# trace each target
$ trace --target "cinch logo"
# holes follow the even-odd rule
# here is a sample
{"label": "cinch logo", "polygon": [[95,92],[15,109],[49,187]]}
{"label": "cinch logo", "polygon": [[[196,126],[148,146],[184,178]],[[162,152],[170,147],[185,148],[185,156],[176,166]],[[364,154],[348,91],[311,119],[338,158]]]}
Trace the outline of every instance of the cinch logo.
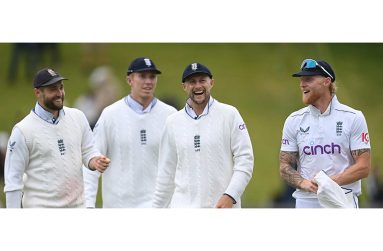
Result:
{"label": "cinch logo", "polygon": [[282,139],[282,144],[285,145],[289,145],[289,141],[286,139]]}
{"label": "cinch logo", "polygon": [[330,146],[329,144],[323,146],[321,145],[310,146],[306,146],[303,148],[303,152],[307,155],[318,155],[329,154],[333,154],[337,153],[340,154],[341,152],[341,146],[333,143],[332,142]]}
{"label": "cinch logo", "polygon": [[246,125],[244,124],[240,124],[239,127],[240,130],[245,130],[246,129]]}

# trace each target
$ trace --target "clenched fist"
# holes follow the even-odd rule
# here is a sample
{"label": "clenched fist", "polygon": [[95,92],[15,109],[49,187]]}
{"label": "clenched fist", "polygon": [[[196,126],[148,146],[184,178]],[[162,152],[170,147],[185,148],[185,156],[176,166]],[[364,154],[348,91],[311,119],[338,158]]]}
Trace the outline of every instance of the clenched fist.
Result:
{"label": "clenched fist", "polygon": [[102,156],[97,156],[92,158],[89,162],[89,169],[94,171],[95,170],[100,171],[98,172],[102,173],[108,168],[110,161],[110,159],[105,156],[101,155]]}

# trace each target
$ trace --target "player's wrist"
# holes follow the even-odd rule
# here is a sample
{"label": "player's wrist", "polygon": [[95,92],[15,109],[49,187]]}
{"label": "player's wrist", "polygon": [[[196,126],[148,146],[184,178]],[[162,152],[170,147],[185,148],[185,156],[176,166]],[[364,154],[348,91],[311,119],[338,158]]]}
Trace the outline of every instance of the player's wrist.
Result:
{"label": "player's wrist", "polygon": [[233,204],[236,204],[237,203],[235,199],[230,195],[226,193],[222,194],[225,195],[229,197],[233,202]]}
{"label": "player's wrist", "polygon": [[94,171],[97,169],[94,167],[94,163],[95,159],[93,158],[89,161],[88,168],[89,170]]}

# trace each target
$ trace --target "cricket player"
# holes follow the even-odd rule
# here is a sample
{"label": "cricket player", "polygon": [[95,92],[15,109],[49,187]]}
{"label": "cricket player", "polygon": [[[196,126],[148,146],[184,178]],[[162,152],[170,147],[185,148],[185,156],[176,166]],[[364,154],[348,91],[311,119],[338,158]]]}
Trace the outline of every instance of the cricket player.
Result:
{"label": "cricket player", "polygon": [[212,97],[210,92],[215,83],[210,71],[207,67],[199,63],[192,63],[184,70],[182,78],[182,86],[188,97],[185,108],[172,115],[167,119],[164,133],[162,137],[160,147],[159,168],[153,207],[212,208],[224,208],[241,207],[241,197],[252,176],[254,159],[251,141],[245,124],[239,112],[235,107],[221,103]]}
{"label": "cricket player", "polygon": [[108,167],[110,160],[96,150],[91,130],[84,114],[79,110],[63,106],[65,94],[63,80],[66,79],[50,68],[39,70],[34,79],[34,91],[37,101],[33,110],[20,122],[15,125],[9,140],[5,163],[5,182],[6,204],[7,208],[54,207],[84,207],[84,191],[82,171],[83,164],[90,169],[102,172]]}
{"label": "cricket player", "polygon": [[327,62],[313,59],[307,59],[302,62],[300,71],[294,74],[293,77],[300,77],[300,87],[302,94],[303,103],[309,106],[292,113],[286,120],[283,129],[280,157],[280,174],[287,184],[297,189],[292,195],[296,200],[296,208],[321,208],[317,195],[318,185],[314,180],[315,175],[322,170],[347,192],[353,192],[354,205],[358,208],[358,197],[361,193],[361,179],[368,176],[370,168],[370,141],[366,121],[362,112],[340,103],[336,97],[335,74],[332,68]]}
{"label": "cricket player", "polygon": [[[157,173],[159,143],[166,119],[171,113],[177,112],[175,108],[164,103],[154,96],[157,83],[157,75],[162,73],[156,67],[153,61],[148,58],[141,57],[132,61],[128,69],[126,79],[131,88],[130,94],[104,109],[94,129],[96,144],[101,153],[108,155],[113,161],[110,167],[102,176],[102,196],[104,208],[146,208],[151,207],[153,198]],[[84,176],[86,200],[86,206],[90,208],[95,207],[98,184],[100,173],[84,169]]]}

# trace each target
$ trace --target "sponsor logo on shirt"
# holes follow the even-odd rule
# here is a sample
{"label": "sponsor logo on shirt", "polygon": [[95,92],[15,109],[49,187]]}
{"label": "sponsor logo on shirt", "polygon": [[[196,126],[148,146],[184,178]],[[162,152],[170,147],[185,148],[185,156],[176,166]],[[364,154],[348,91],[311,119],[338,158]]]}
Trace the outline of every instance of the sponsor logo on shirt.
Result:
{"label": "sponsor logo on shirt", "polygon": [[246,129],[246,125],[244,124],[240,124],[239,127],[240,130],[245,130]]}
{"label": "sponsor logo on shirt", "polygon": [[12,152],[14,150],[16,142],[15,141],[13,142],[9,142],[9,151]]}
{"label": "sponsor logo on shirt", "polygon": [[333,143],[329,144],[323,145],[315,145],[307,146],[303,147],[303,153],[307,155],[319,155],[328,154],[326,155],[333,154],[340,154],[341,152],[341,146],[337,144]]}
{"label": "sponsor logo on shirt", "polygon": [[370,141],[369,137],[369,133],[362,133],[362,142],[366,143],[366,144]]}
{"label": "sponsor logo on shirt", "polygon": [[289,140],[285,139],[282,139],[282,144],[285,145],[289,145]]}
{"label": "sponsor logo on shirt", "polygon": [[309,134],[308,131],[310,130],[310,126],[309,126],[305,129],[301,127],[300,128],[300,132],[301,136],[303,134]]}

